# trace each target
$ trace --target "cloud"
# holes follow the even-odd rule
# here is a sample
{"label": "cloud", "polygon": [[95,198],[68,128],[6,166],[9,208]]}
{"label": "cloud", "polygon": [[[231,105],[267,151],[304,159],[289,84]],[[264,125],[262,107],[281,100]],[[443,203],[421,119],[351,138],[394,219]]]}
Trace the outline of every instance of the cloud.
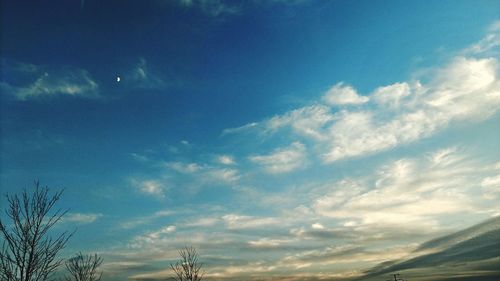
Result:
{"label": "cloud", "polygon": [[[429,268],[433,268],[437,266],[446,270],[446,266],[450,266],[454,274],[464,270],[463,266],[457,267],[456,265],[460,263],[470,263],[476,261],[484,261],[484,265],[488,264],[492,258],[498,260],[500,256],[500,239],[498,239],[500,232],[500,226],[498,217],[497,217],[464,230],[433,240],[423,243],[414,254],[419,256],[388,262],[389,266],[379,265],[367,271],[371,275],[380,275],[391,272],[396,272],[408,269]],[[440,246],[429,253],[427,245]],[[478,273],[476,268],[474,275]],[[474,280],[481,279],[476,277]],[[462,273],[457,274],[462,276]]]}
{"label": "cloud", "polygon": [[[479,122],[489,118],[500,111],[500,83],[499,76],[500,64],[496,57],[478,57],[467,53],[455,57],[445,66],[428,71],[426,76],[421,75],[418,79],[394,83],[376,88],[367,96],[362,96],[351,86],[341,82],[332,87],[319,101],[272,117],[264,121],[251,123],[238,128],[224,130],[222,134],[247,132],[252,129],[269,138],[273,134],[287,135],[295,141],[311,143],[311,152],[325,163],[330,163],[345,159],[370,155],[415,142],[433,135],[442,130],[455,124]],[[499,29],[495,28],[495,32],[486,36],[497,38]],[[494,47],[480,42],[479,44],[488,50]],[[345,105],[358,105],[354,107]]]}
{"label": "cloud", "polygon": [[200,218],[193,221],[186,222],[182,225],[185,227],[207,227],[216,225],[219,221],[219,218],[211,217],[207,218]]}
{"label": "cloud", "polygon": [[123,77],[124,78],[121,83],[124,83],[132,87],[142,89],[162,89],[166,87],[167,83],[159,76],[152,71],[148,65],[146,59],[140,58],[138,63],[134,66],[132,70]]}
{"label": "cloud", "polygon": [[496,50],[500,45],[500,21],[496,21],[488,27],[488,32],[487,36],[475,44],[466,49],[464,53],[481,54],[494,55],[498,55],[498,50]]}
{"label": "cloud", "polygon": [[482,186],[484,196],[488,199],[493,199],[500,198],[500,175],[496,175],[496,176],[487,177],[482,180],[481,183],[481,188]]}
{"label": "cloud", "polygon": [[292,256],[287,257],[284,259],[288,262],[297,261],[305,261],[309,262],[308,266],[313,263],[319,263],[327,261],[333,262],[344,258],[353,259],[356,254],[363,253],[365,252],[365,249],[359,246],[346,245],[346,246],[331,247],[327,247],[322,250],[316,250],[308,251]]}
{"label": "cloud", "polygon": [[180,173],[187,174],[192,174],[197,172],[203,169],[203,167],[196,163],[186,163],[188,164],[181,162],[168,162],[167,164],[166,162],[166,166]]}
{"label": "cloud", "polygon": [[248,245],[253,248],[266,249],[272,249],[280,247],[281,245],[293,242],[293,240],[287,239],[275,239],[265,238],[261,238],[257,240],[252,240],[248,242]]}
{"label": "cloud", "polygon": [[47,97],[66,96],[95,99],[100,98],[99,91],[99,86],[87,71],[82,69],[71,66],[56,66],[27,64],[18,62],[7,61],[3,61],[2,65],[5,72],[0,83],[0,87],[2,91],[22,101]]}
{"label": "cloud", "polygon": [[213,179],[217,181],[220,181],[228,183],[237,182],[240,177],[238,170],[234,169],[230,169],[224,168],[222,169],[213,169],[208,172],[208,175]]}
{"label": "cloud", "polygon": [[112,262],[104,262],[102,265],[102,269],[104,273],[103,276],[107,279],[111,279],[111,276],[115,276],[124,272],[134,271],[139,270],[141,271],[146,270],[151,270],[155,268],[146,262],[134,261],[114,261]]}
{"label": "cloud", "polygon": [[222,133],[221,134],[222,136],[231,134],[235,134],[239,133],[244,132],[250,129],[255,128],[259,125],[257,122],[253,122],[236,128],[230,128],[224,129]]}
{"label": "cloud", "polygon": [[164,189],[165,191],[165,186],[160,182],[156,180],[140,180],[132,179],[132,184],[137,190],[141,192],[161,199],[165,198]]}
{"label": "cloud", "polygon": [[[233,168],[229,168],[209,165],[205,164],[192,163],[176,162],[169,162],[164,164],[169,168],[182,174],[188,175],[201,184],[212,183],[214,182],[219,183],[233,183],[239,180],[241,176],[240,175],[238,170]],[[224,161],[232,160],[232,158],[228,158]]]}
{"label": "cloud", "polygon": [[[285,176],[283,183],[265,182],[262,187],[252,185],[247,176],[256,169],[272,174],[283,174],[299,170],[307,165],[314,169],[322,164],[376,153],[421,140],[455,124],[479,122],[489,118],[499,111],[498,62],[495,57],[476,57],[463,53],[444,65],[412,80],[377,87],[365,95],[345,83],[337,83],[319,99],[307,105],[237,128],[227,129],[221,134],[255,133],[265,141],[276,135],[281,141],[279,147],[265,152],[257,151],[246,157],[253,165],[239,161],[238,166],[232,154],[207,154],[210,162],[169,160],[162,163],[169,177],[179,177],[182,184],[196,187],[220,183],[236,186],[232,191],[240,192],[241,201],[221,209],[203,208],[204,216],[191,218],[189,214],[168,217],[168,225],[158,219],[153,227],[130,241],[132,261],[151,260],[154,265],[176,257],[175,249],[188,243],[211,255],[251,251],[252,255],[237,261],[239,253],[227,258],[224,265],[207,263],[207,277],[253,276],[276,278],[289,274],[298,279],[332,277],[336,272],[341,277],[361,275],[360,268],[368,268],[381,261],[411,258],[418,245],[429,237],[440,235],[498,211],[498,163],[488,163],[457,144],[411,157],[400,151],[381,164],[354,166],[355,171],[343,171],[353,163],[339,163],[313,171],[314,177],[288,181]],[[132,277],[139,279],[167,277],[168,273],[157,267]],[[266,189],[276,183],[280,189]]]}
{"label": "cloud", "polygon": [[473,213],[482,208],[476,204],[481,201],[481,195],[477,193],[476,187],[485,174],[490,174],[496,172],[490,168],[478,169],[479,164],[469,156],[455,147],[451,147],[434,152],[420,158],[408,159],[400,159],[378,168],[374,174],[355,180],[343,180],[331,185],[329,192],[316,198],[313,204],[313,208],[319,215],[335,218],[349,220],[349,224],[359,229],[365,227],[397,227],[401,229],[412,229],[417,232],[424,231],[436,231],[440,228],[439,217],[461,214],[465,211]]}
{"label": "cloud", "polygon": [[303,240],[330,241],[333,239],[336,239],[336,241],[349,239],[352,240],[362,233],[356,233],[351,229],[347,228],[338,228],[328,229],[324,227],[320,228],[321,224],[312,224],[311,229],[307,229],[303,227],[294,228],[289,231],[291,236],[299,238]]}
{"label": "cloud", "polygon": [[260,165],[264,168],[267,173],[274,174],[284,173],[292,171],[300,168],[305,166],[306,162],[306,151],[305,147],[302,143],[298,142],[294,142],[289,146],[281,149],[277,149],[268,155],[263,155],[253,156],[249,157],[250,160]]}
{"label": "cloud", "polygon": [[[500,84],[497,77],[498,61],[492,58],[484,59],[474,59],[459,57],[452,61],[450,65],[435,71],[435,78],[427,84],[415,83],[398,83],[376,89],[374,94],[374,100],[377,105],[372,109],[342,111],[337,121],[331,124],[324,133],[328,141],[321,144],[327,151],[321,155],[325,162],[332,162],[347,158],[375,153],[404,144],[410,143],[431,135],[454,122],[463,121],[471,122],[483,120],[497,112],[500,104]],[[395,111],[387,116],[386,108],[391,108]]]}
{"label": "cloud", "polygon": [[[402,158],[389,161],[377,167],[370,173],[355,178],[347,177],[337,181],[304,187],[301,199],[294,206],[286,207],[282,212],[264,215],[249,215],[243,212],[232,211],[221,216],[209,214],[205,217],[174,221],[137,236],[129,242],[130,249],[136,252],[138,260],[145,255],[154,255],[148,259],[157,261],[170,259],[176,248],[188,243],[212,254],[251,250],[255,255],[244,259],[242,263],[225,265],[207,264],[207,276],[241,276],[250,274],[276,276],[287,273],[298,276],[302,273],[317,277],[326,272],[355,276],[362,274],[360,268],[368,268],[383,260],[410,258],[420,242],[431,235],[439,235],[450,229],[449,221],[455,221],[459,215],[460,226],[472,216],[478,216],[488,205],[495,204],[495,200],[483,200],[480,186],[483,179],[495,177],[498,170],[498,163],[482,163],[458,146],[451,146],[412,158]],[[154,268],[144,276],[166,276],[167,272]],[[261,263],[262,256],[278,257]],[[258,273],[252,271],[255,264],[261,264]],[[201,170],[196,173],[205,174],[206,170]],[[296,198],[297,190],[292,193]]]}
{"label": "cloud", "polygon": [[134,159],[140,162],[146,162],[150,161],[149,157],[145,155],[137,153],[131,153],[130,156]]}
{"label": "cloud", "polygon": [[397,83],[376,89],[374,93],[373,92],[372,97],[375,103],[381,106],[386,106],[392,109],[396,109],[400,108],[401,104],[404,100],[407,97],[411,94],[410,90],[410,86],[406,83]]}
{"label": "cloud", "polygon": [[80,224],[87,224],[95,222],[97,220],[103,216],[103,214],[97,213],[69,213],[64,216],[63,219],[64,222],[70,222]]}
{"label": "cloud", "polygon": [[226,165],[235,165],[236,163],[233,156],[228,155],[220,155],[217,157],[217,161],[221,164]]}
{"label": "cloud", "polygon": [[325,228],[322,224],[318,223],[315,223],[311,225],[311,228],[317,230],[321,230]]}
{"label": "cloud", "polygon": [[[322,268],[329,268],[339,266],[338,271],[347,271],[343,274],[358,275],[362,275],[359,271],[359,264],[368,264],[382,260],[386,260],[395,257],[402,258],[408,255],[408,253],[413,247],[409,246],[391,247],[375,250],[369,250],[360,246],[347,244],[340,246],[328,246],[322,249],[308,250],[291,255],[285,257],[279,261],[279,265],[297,269],[308,268],[308,272],[314,272]],[[343,276],[344,278],[349,276]]]}
{"label": "cloud", "polygon": [[151,215],[145,216],[140,217],[131,219],[124,222],[120,223],[120,228],[127,229],[135,228],[136,227],[141,225],[148,224],[159,218],[171,216],[175,214],[176,214],[176,212],[171,210],[161,210],[156,212]]}
{"label": "cloud", "polygon": [[152,246],[162,241],[173,234],[177,229],[177,227],[173,225],[167,225],[163,227],[156,231],[149,232],[145,234],[141,235],[135,237],[133,241],[130,245],[130,247],[135,248],[140,248],[144,246],[144,245],[148,245]]}
{"label": "cloud", "polygon": [[264,123],[265,132],[273,133],[282,128],[291,127],[293,131],[301,136],[303,136],[318,140],[324,140],[325,137],[321,131],[324,125],[329,123],[335,119],[335,117],[331,112],[330,108],[324,105],[317,104],[308,106],[293,110],[282,115],[275,116]]}
{"label": "cloud", "polygon": [[269,217],[258,217],[241,215],[231,214],[226,214],[222,218],[226,225],[229,229],[237,229],[258,228],[273,225],[280,223],[280,222],[277,218]]}
{"label": "cloud", "polygon": [[361,104],[365,103],[369,101],[368,97],[358,95],[358,94],[354,88],[341,82],[340,82],[330,88],[324,95],[322,99],[326,104],[331,105],[350,105]]}

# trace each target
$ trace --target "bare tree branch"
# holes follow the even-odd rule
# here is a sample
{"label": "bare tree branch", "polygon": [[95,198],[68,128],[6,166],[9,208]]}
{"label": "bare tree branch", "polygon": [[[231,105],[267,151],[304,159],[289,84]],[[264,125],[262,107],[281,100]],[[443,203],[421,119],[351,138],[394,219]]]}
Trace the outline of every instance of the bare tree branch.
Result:
{"label": "bare tree branch", "polygon": [[26,189],[22,191],[21,196],[15,195],[7,195],[9,206],[5,211],[7,216],[10,220],[10,225],[0,219],[0,237],[2,241],[2,247],[0,251],[0,280],[13,281],[45,281],[54,273],[61,264],[63,260],[56,257],[58,252],[65,247],[67,242],[73,233],[64,232],[54,239],[49,234],[49,230],[66,214],[67,210],[53,210],[55,204],[61,197],[63,190],[59,191],[52,195],[49,195],[49,187],[40,187],[39,181],[35,181],[35,190],[30,194]]}
{"label": "bare tree branch", "polygon": [[203,264],[198,261],[199,255],[195,248],[186,246],[184,249],[179,250],[180,260],[174,264],[170,264],[171,269],[173,270],[176,276],[173,278],[177,281],[201,281],[205,272],[201,271]]}
{"label": "bare tree branch", "polygon": [[102,272],[98,272],[98,267],[102,264],[103,260],[101,257],[96,254],[92,255],[85,255],[80,252],[65,262],[66,268],[70,275],[65,277],[65,281],[100,281],[102,276]]}

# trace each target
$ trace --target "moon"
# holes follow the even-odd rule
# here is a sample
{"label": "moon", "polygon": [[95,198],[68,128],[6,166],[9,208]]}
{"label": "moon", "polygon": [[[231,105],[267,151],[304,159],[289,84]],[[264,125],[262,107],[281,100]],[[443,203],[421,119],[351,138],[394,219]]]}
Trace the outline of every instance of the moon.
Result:
{"label": "moon", "polygon": [[116,78],[117,83],[118,81],[119,83],[121,79],[118,75]]}

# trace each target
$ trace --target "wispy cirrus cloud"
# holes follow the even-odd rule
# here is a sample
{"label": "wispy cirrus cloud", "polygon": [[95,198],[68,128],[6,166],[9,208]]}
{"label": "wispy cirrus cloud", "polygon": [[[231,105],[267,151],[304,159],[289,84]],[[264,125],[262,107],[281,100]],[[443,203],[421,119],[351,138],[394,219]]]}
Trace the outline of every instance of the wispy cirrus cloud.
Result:
{"label": "wispy cirrus cloud", "polygon": [[131,184],[140,192],[148,195],[153,196],[156,198],[161,199],[165,198],[165,191],[167,187],[166,187],[164,183],[158,180],[154,179],[140,180],[136,179],[132,179]]}
{"label": "wispy cirrus cloud", "polygon": [[474,44],[465,50],[465,53],[480,54],[494,55],[498,55],[498,50],[495,49],[500,45],[500,21],[497,21],[490,25],[488,30],[488,34],[481,40],[475,44]]}
{"label": "wispy cirrus cloud", "polygon": [[120,223],[120,228],[127,229],[135,228],[136,227],[147,224],[151,223],[160,218],[167,217],[174,215],[177,212],[170,210],[161,210],[147,216],[138,217],[126,220]]}
{"label": "wispy cirrus cloud", "polygon": [[[242,207],[208,212],[201,217],[186,215],[170,218],[134,237],[128,244],[138,257],[156,254],[152,260],[159,262],[175,257],[175,249],[189,242],[210,255],[245,250],[252,251],[253,257],[245,257],[243,262],[227,265],[207,264],[207,277],[282,276],[288,274],[318,278],[330,277],[335,269],[339,278],[363,275],[362,269],[371,267],[379,262],[396,258],[409,258],[422,241],[498,213],[498,163],[478,157],[474,152],[454,143],[445,145],[441,149],[424,152],[419,156],[409,156],[406,151],[385,158],[358,173],[335,170],[353,162],[336,163],[330,166],[324,164],[381,152],[429,137],[455,124],[481,122],[498,113],[500,103],[498,75],[499,63],[498,58],[485,56],[489,52],[483,50],[480,56],[463,52],[444,65],[414,79],[381,86],[366,94],[359,93],[351,84],[337,83],[310,104],[261,121],[222,131],[226,138],[232,134],[249,133],[268,142],[274,135],[279,139],[277,147],[242,155],[232,150],[230,155],[219,151],[196,158],[177,154],[181,160],[170,160],[154,165],[185,186],[205,186],[221,183],[233,187],[232,192],[241,192]],[[308,168],[320,168],[315,177],[277,185],[276,189],[268,190],[252,177],[263,173],[287,175]],[[164,278],[169,274],[160,267],[132,276],[137,279]]]}
{"label": "wispy cirrus cloud", "polygon": [[3,60],[2,63],[4,70],[0,84],[0,88],[4,93],[12,96],[16,99],[21,101],[45,98],[49,98],[57,96],[70,96],[84,98],[95,99],[100,98],[100,88],[97,82],[93,79],[88,71],[72,66],[61,66],[37,65],[7,60]]}
{"label": "wispy cirrus cloud", "polygon": [[92,223],[96,221],[104,215],[100,213],[69,213],[64,216],[63,219],[64,222],[67,222],[79,224],[85,224]]}
{"label": "wispy cirrus cloud", "polygon": [[[134,237],[128,244],[137,256],[132,262],[139,261],[143,255],[155,254],[153,260],[160,261],[174,257],[176,248],[187,243],[194,245],[202,251],[216,255],[220,252],[250,250],[255,256],[244,260],[241,264],[233,264],[231,269],[213,264],[207,264],[207,274],[211,276],[248,276],[254,273],[251,265],[260,264],[263,256],[273,256],[278,258],[267,260],[258,275],[280,276],[291,272],[295,277],[302,273],[318,277],[328,268],[334,267],[341,276],[363,276],[363,270],[385,260],[411,258],[418,244],[433,236],[439,235],[463,225],[463,221],[480,214],[491,215],[498,211],[495,198],[485,199],[482,185],[494,184],[499,168],[497,163],[485,163],[460,146],[452,146],[426,153],[418,157],[404,157],[385,162],[366,174],[355,177],[345,177],[337,181],[304,187],[298,199],[295,192],[279,195],[293,204],[271,214],[257,215],[242,211],[225,210],[202,217],[186,215],[181,218],[172,217],[171,221]],[[135,276],[165,277],[169,272],[156,268]],[[293,196],[296,200],[288,200],[287,196]],[[453,223],[460,217],[460,224]]]}
{"label": "wispy cirrus cloud", "polygon": [[169,162],[165,164],[165,165],[169,168],[180,173],[187,174],[192,174],[197,172],[204,168],[203,167],[197,163],[193,163],[175,162]]}
{"label": "wispy cirrus cloud", "polygon": [[242,215],[232,214],[228,214],[221,217],[224,221],[229,229],[237,229],[256,228],[266,226],[268,226],[279,223],[279,221],[277,218],[269,217],[258,217]]}
{"label": "wispy cirrus cloud", "polygon": [[[1,61],[4,71],[0,83],[0,88],[3,93],[11,96],[18,100],[24,101],[29,100],[39,100],[58,97],[69,96],[79,98],[100,100],[112,97],[116,90],[112,88],[101,85],[88,71],[74,66],[66,65],[37,65],[5,59]],[[124,84],[127,90],[158,90],[166,88],[169,85],[158,71],[152,70],[146,59],[140,58],[138,62],[120,76],[120,81],[116,83]],[[109,93],[103,96],[102,92]]]}
{"label": "wispy cirrus cloud", "polygon": [[266,238],[260,238],[260,239],[248,241],[248,245],[253,248],[264,249],[272,249],[277,248],[283,245],[284,244],[289,244],[296,241],[292,240],[294,239]]}
{"label": "wispy cirrus cloud", "polygon": [[234,163],[231,157],[226,156],[221,159],[226,163],[222,163],[220,156],[218,159],[219,163],[225,165],[223,166],[217,165],[201,164],[193,162],[189,163],[178,161],[163,163],[167,168],[181,174],[188,176],[192,179],[202,184],[211,183],[221,183],[228,184],[237,182],[241,177],[239,170],[234,168],[227,167],[227,165],[233,165]]}
{"label": "wispy cirrus cloud", "polygon": [[306,155],[306,150],[304,144],[298,142],[294,142],[289,146],[285,148],[277,149],[270,154],[266,155],[261,155],[251,156],[249,159],[253,162],[258,164],[262,166],[267,173],[274,174],[284,173],[292,171],[303,167],[307,164]]}
{"label": "wispy cirrus cloud", "polygon": [[225,129],[222,134],[237,133],[253,129],[267,136],[275,134],[289,134],[291,139],[312,142],[315,155],[325,163],[330,163],[349,158],[364,156],[384,151],[429,137],[450,126],[464,122],[478,122],[489,118],[498,112],[500,107],[500,84],[499,75],[500,63],[495,56],[475,56],[478,52],[487,54],[499,46],[496,42],[500,29],[495,26],[485,39],[474,45],[475,52],[466,52],[453,58],[448,64],[430,71],[427,77],[378,87],[370,94],[365,96],[358,94],[354,87],[341,82],[335,85],[325,93],[321,99],[312,104],[283,113],[258,123],[254,122],[238,128]]}
{"label": "wispy cirrus cloud", "polygon": [[484,178],[481,182],[481,186],[483,190],[484,196],[489,199],[491,199],[500,198],[500,169],[498,170],[499,174],[498,175]]}
{"label": "wispy cirrus cloud", "polygon": [[360,179],[347,181],[343,180],[332,185],[330,192],[314,199],[313,208],[317,213],[323,216],[353,221],[352,225],[356,227],[384,226],[391,227],[396,227],[400,229],[413,228],[417,231],[424,229],[428,231],[438,230],[441,226],[439,218],[461,214],[465,211],[472,213],[484,208],[489,203],[490,213],[496,210],[492,201],[478,205],[482,200],[482,193],[477,191],[481,182],[494,182],[495,177],[490,177],[498,172],[492,166],[482,169],[478,169],[479,165],[474,158],[455,147],[451,147],[431,153],[421,158],[405,158],[394,161],[377,169],[374,174],[362,180]]}
{"label": "wispy cirrus cloud", "polygon": [[169,84],[155,71],[153,71],[145,58],[140,58],[138,62],[126,73],[123,75],[121,83],[122,83],[136,89],[154,90],[157,89],[164,89]]}

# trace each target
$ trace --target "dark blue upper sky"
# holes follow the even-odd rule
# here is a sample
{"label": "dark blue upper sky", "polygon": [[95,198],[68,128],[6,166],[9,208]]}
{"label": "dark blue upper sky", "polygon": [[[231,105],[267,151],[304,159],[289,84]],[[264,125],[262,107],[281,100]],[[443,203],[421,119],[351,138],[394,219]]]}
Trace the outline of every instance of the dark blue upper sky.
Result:
{"label": "dark blue upper sky", "polygon": [[[354,241],[326,240],[305,233],[339,231],[356,226],[364,236],[371,231],[385,232],[396,225],[403,228],[402,218],[381,207],[374,211],[363,204],[379,201],[378,195],[395,201],[411,225],[429,229],[418,236],[381,239],[364,245],[371,252],[390,245],[408,245],[461,226],[457,206],[468,206],[469,213],[461,222],[473,223],[498,213],[498,169],[499,117],[498,50],[500,3],[496,1],[284,1],[162,0],[140,1],[108,1],[76,0],[38,1],[6,0],[1,2],[1,166],[0,183],[3,191],[14,192],[31,185],[33,178],[55,188],[66,187],[63,206],[72,208],[66,224],[79,224],[79,234],[67,251],[107,249],[112,273],[118,276],[157,274],[162,267],[126,269],[117,266],[132,257],[131,248],[153,264],[172,257],[144,255],[150,247],[163,249],[168,253],[184,243],[193,243],[212,258],[232,258],[245,275],[250,264],[267,259],[276,266],[260,273],[273,275],[289,271],[282,261],[295,256],[296,273],[320,274],[326,265],[299,265],[299,256],[314,251],[331,251],[337,243],[351,245]],[[441,204],[442,210],[428,213],[418,198]],[[349,263],[330,269],[334,272],[360,271],[361,266]],[[452,177],[454,169],[465,175],[451,185],[442,179]],[[222,272],[214,260],[209,272],[215,276]],[[90,238],[87,234],[105,228],[101,235]],[[227,252],[212,240],[226,241]],[[447,202],[442,193],[453,194]],[[488,168],[473,172],[477,165]],[[374,262],[367,258],[362,267]]]}

